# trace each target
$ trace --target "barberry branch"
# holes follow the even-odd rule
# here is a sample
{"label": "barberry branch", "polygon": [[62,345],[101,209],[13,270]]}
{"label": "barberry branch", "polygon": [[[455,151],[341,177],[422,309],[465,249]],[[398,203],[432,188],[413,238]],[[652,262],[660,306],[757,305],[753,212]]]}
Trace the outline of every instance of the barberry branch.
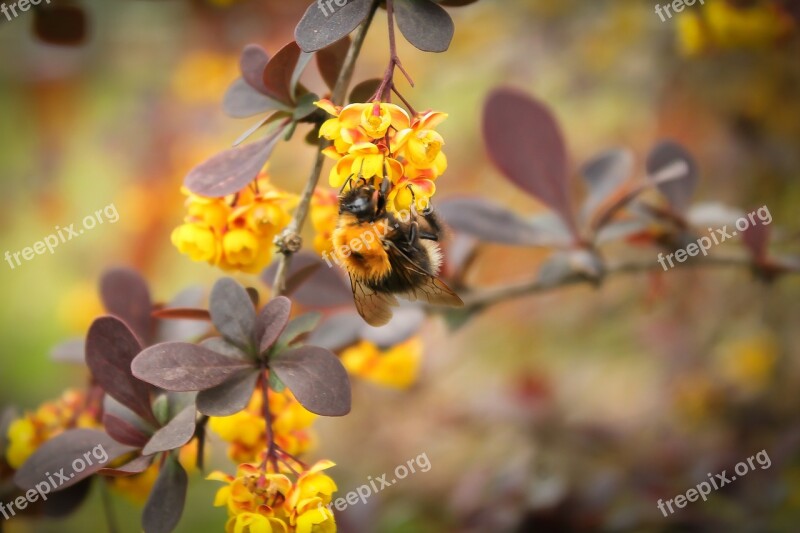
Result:
{"label": "barberry branch", "polygon": [[[329,144],[328,140],[320,138],[314,164],[308,180],[294,215],[288,226],[275,240],[281,254],[273,285],[273,296],[280,296],[285,290],[286,279],[293,255],[299,251],[302,245],[302,241],[299,235],[307,217],[312,196],[320,178],[325,157],[323,151]],[[336,105],[343,105],[348,88],[351,82],[356,60],[359,55],[367,33],[379,4],[379,0],[373,0],[369,14],[360,27],[356,30],[334,87],[331,98],[332,102]]]}

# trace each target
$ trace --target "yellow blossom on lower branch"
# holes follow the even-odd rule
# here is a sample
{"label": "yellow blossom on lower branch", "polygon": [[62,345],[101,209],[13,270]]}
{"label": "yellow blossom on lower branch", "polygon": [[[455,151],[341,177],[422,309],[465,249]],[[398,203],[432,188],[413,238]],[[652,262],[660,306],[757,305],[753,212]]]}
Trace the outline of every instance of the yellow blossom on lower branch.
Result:
{"label": "yellow blossom on lower branch", "polygon": [[213,472],[207,479],[226,483],[216,494],[214,506],[227,508],[229,519],[226,525],[226,533],[332,533],[336,531],[335,519],[331,510],[327,508],[337,487],[334,481],[322,472],[335,464],[323,459],[298,475],[296,481],[292,481],[288,474],[274,472],[259,465],[248,463],[240,464],[234,477],[221,472]]}
{"label": "yellow blossom on lower branch", "polygon": [[96,428],[100,425],[96,418],[96,413],[87,408],[87,401],[86,392],[71,389],[64,392],[60,398],[54,401],[43,404],[34,412],[25,413],[22,417],[14,421],[9,425],[7,433],[8,445],[6,451],[6,460],[12,468],[17,469],[44,443],[67,429],[76,428]]}
{"label": "yellow blossom on lower branch", "polygon": [[198,262],[207,262],[228,271],[235,270],[251,273],[258,273],[271,262],[275,251],[274,239],[284,229],[291,219],[289,211],[297,205],[297,196],[279,190],[270,183],[267,175],[262,175],[252,184],[235,194],[222,198],[210,198],[196,195],[184,190],[188,197],[186,201],[187,214],[183,224],[174,229],[171,236],[172,243],[181,253]]}
{"label": "yellow blossom on lower branch", "polygon": [[[227,417],[211,417],[208,427],[229,444],[228,454],[232,460],[240,463],[254,461],[266,446],[265,433],[266,428],[263,413],[262,402],[263,396],[260,390],[256,390],[246,408],[238,413]],[[313,443],[314,435],[311,425],[317,416],[305,409],[294,397],[290,391],[285,390],[281,393],[273,392],[269,395],[270,411],[272,415],[274,437],[277,445],[292,455],[299,455],[307,451]]]}
{"label": "yellow blossom on lower branch", "polygon": [[341,356],[342,363],[351,374],[381,385],[401,389],[409,388],[417,379],[423,348],[422,341],[418,336],[392,347],[384,350],[372,343],[364,340],[344,350]]}

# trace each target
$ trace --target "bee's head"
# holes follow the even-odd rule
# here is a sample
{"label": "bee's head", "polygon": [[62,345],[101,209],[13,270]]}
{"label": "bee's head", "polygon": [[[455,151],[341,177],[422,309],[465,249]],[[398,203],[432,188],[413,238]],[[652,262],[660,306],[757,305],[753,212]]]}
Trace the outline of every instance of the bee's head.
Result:
{"label": "bee's head", "polygon": [[340,199],[340,212],[350,212],[358,218],[370,218],[375,216],[379,207],[379,192],[372,186],[356,187],[345,193]]}

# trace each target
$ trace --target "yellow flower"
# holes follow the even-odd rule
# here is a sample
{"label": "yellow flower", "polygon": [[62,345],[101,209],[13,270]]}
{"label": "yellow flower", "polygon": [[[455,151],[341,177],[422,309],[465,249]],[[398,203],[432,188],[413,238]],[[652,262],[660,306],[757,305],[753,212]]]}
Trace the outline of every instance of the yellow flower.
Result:
{"label": "yellow flower", "polygon": [[59,399],[43,404],[34,413],[25,413],[21,418],[14,421],[10,424],[7,433],[8,445],[6,451],[6,460],[12,468],[17,469],[45,442],[53,438],[67,429],[76,428],[95,428],[100,426],[95,417],[97,406],[87,406],[85,392],[71,389],[63,393]]}
{"label": "yellow flower", "polygon": [[332,234],[336,227],[338,218],[338,197],[335,191],[327,189],[319,188],[315,190],[311,200],[310,209],[310,219],[315,232],[314,245],[314,249],[320,254],[326,253],[331,253],[333,249],[332,240]]}
{"label": "yellow flower", "polygon": [[189,256],[194,261],[215,263],[220,253],[219,243],[213,231],[209,227],[194,223],[187,223],[181,225],[174,229],[171,235],[171,242],[181,253]]}
{"label": "yellow flower", "polygon": [[[228,417],[211,417],[209,424],[210,428],[229,444],[228,456],[239,464],[254,461],[266,446],[266,427],[263,416],[262,403],[263,394],[256,389],[246,409]],[[317,416],[305,409],[287,389],[281,393],[273,392],[269,394],[275,442],[284,450],[293,455],[299,455],[307,451],[313,442],[313,433],[311,427]]]}
{"label": "yellow flower", "polygon": [[[404,157],[407,163],[419,169],[428,169],[435,166],[440,167],[447,164],[443,160],[444,154],[440,151],[445,142],[441,135],[433,129],[447,118],[447,113],[429,111],[414,118],[409,127],[398,132],[392,143],[392,153]],[[444,170],[443,168],[437,175],[441,174]]]}
{"label": "yellow flower", "polygon": [[390,192],[388,198],[388,206],[389,210],[397,212],[410,209],[413,203],[416,210],[420,212],[424,211],[431,203],[431,198],[435,193],[436,187],[433,181],[428,179],[409,179],[403,178]]}
{"label": "yellow flower", "polygon": [[187,213],[183,224],[172,232],[172,242],[180,252],[199,262],[207,262],[224,270],[236,270],[256,274],[269,264],[274,255],[274,237],[290,223],[289,210],[296,206],[297,196],[279,190],[272,185],[266,175],[261,175],[254,183],[235,194],[224,198],[208,198],[192,194],[187,190],[182,190],[188,197],[186,201]]}
{"label": "yellow flower", "polygon": [[387,156],[384,149],[372,143],[366,142],[351,146],[349,153],[340,159],[331,170],[329,177],[329,184],[336,189],[341,189],[349,179],[356,180],[360,178],[371,181],[373,185],[378,186],[385,175],[393,182],[397,182],[402,178],[403,172],[402,164],[397,160]]}
{"label": "yellow flower", "polygon": [[386,350],[382,350],[373,343],[363,340],[343,352],[341,358],[343,364],[351,374],[384,386],[401,389],[409,388],[417,379],[423,346],[420,337],[415,337]]}
{"label": "yellow flower", "polygon": [[718,360],[720,373],[728,383],[747,394],[755,394],[766,389],[774,375],[775,369],[779,354],[778,345],[774,338],[768,333],[760,333],[728,343],[720,349]]}
{"label": "yellow flower", "polygon": [[213,472],[206,479],[224,482],[226,484],[216,492],[214,506],[227,508],[229,517],[226,527],[227,532],[268,532],[305,533],[336,532],[336,527],[332,512],[324,506],[330,503],[333,494],[337,489],[333,480],[321,471],[335,465],[329,461],[320,461],[299,475],[295,484],[284,474],[265,471],[255,464],[240,464],[234,477],[220,472]]}

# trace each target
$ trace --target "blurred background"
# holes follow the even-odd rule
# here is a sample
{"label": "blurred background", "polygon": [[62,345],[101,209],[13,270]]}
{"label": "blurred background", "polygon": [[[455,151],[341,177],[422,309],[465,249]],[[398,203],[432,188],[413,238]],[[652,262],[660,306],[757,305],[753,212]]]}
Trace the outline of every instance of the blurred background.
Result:
{"label": "blurred background", "polygon": [[[430,459],[431,471],[415,474],[336,517],[342,531],[419,532],[458,531],[796,531],[800,518],[800,304],[800,281],[796,275],[765,285],[745,269],[687,269],[612,278],[599,289],[579,285],[490,307],[455,333],[433,318],[422,331],[424,354],[416,383],[401,391],[354,379],[353,412],[345,418],[319,420],[311,458],[328,457],[338,464],[331,473],[343,494],[424,453]],[[86,34],[74,45],[49,45],[36,36],[56,22],[27,11],[10,21],[0,16],[0,253],[17,251],[113,203],[120,216],[13,269],[4,261],[0,267],[0,405],[27,411],[86,381],[85,368],[51,361],[50,348],[67,338],[82,336],[102,309],[97,294],[97,278],[110,266],[133,266],[147,277],[156,300],[167,301],[188,284],[209,287],[222,273],[179,254],[168,237],[184,216],[181,180],[194,165],[229,146],[255,120],[227,119],[219,106],[226,88],[238,75],[238,55],[244,44],[259,43],[272,53],[290,40],[307,0],[78,0],[60,3],[62,18],[80,7]],[[486,157],[480,133],[481,108],[488,91],[501,84],[517,87],[549,104],[562,124],[574,168],[604,149],[626,145],[636,153],[641,176],[647,151],[663,137],[678,140],[697,157],[701,179],[695,198],[750,210],[766,204],[772,214],[776,250],[798,254],[800,187],[800,45],[790,3],[706,1],[662,22],[652,1],[484,0],[449,10],[456,23],[455,38],[447,54],[423,54],[401,40],[400,57],[418,86],[404,91],[417,109],[440,109],[450,116],[439,128],[446,141],[449,171],[437,181],[439,199],[466,193],[498,201],[524,215],[545,210],[500,176]],[[550,251],[484,245],[468,284],[482,287],[529,279]],[[665,519],[655,503],[671,498],[764,449],[773,462]],[[15,519],[0,526],[11,533],[105,530],[98,490],[78,512],[64,520]],[[303,188],[315,151],[298,137],[280,145],[269,166],[274,183],[297,193]],[[187,510],[178,531],[221,531],[226,511],[211,506],[216,485],[194,472]],[[388,58],[384,11],[380,11],[368,38],[353,81],[381,76]],[[116,494],[113,503],[122,532],[138,531],[139,504]],[[212,467],[233,471],[223,446],[212,443]],[[319,75],[309,68],[305,84],[322,93]],[[267,290],[257,276],[238,275],[239,281]],[[654,248],[639,253],[655,262]]]}

